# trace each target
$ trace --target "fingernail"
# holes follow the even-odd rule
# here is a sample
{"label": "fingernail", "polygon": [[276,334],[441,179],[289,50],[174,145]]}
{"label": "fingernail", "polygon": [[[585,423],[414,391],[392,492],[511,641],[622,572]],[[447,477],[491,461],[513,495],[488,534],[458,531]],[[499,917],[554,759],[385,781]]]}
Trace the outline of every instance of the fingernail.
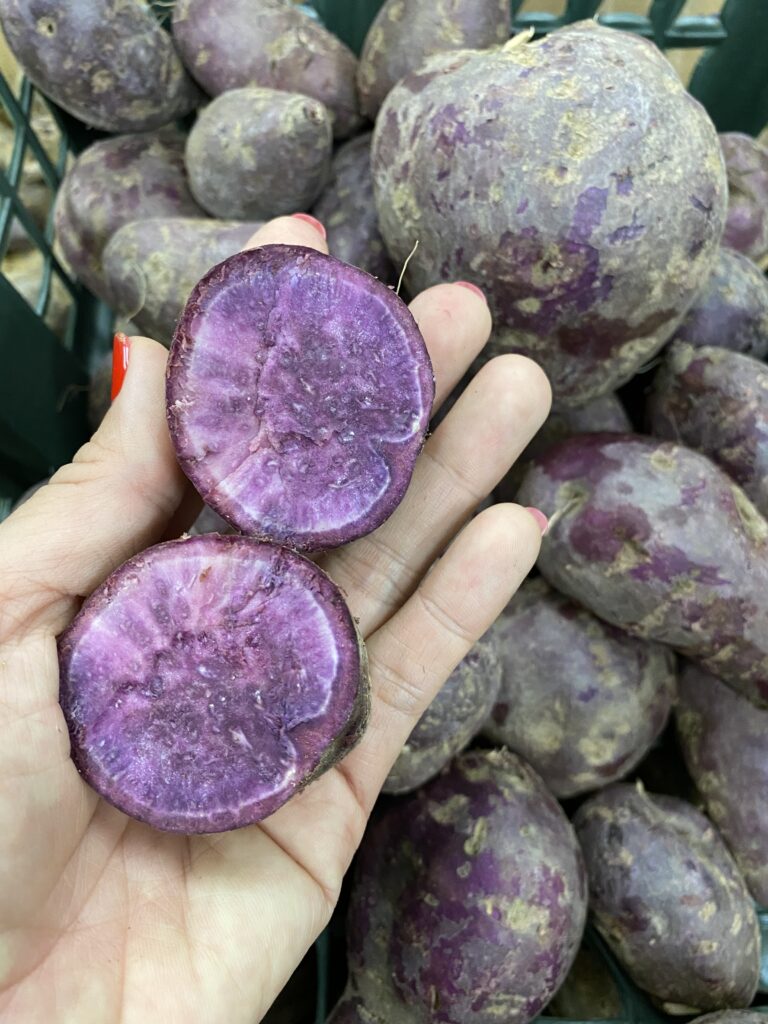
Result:
{"label": "fingernail", "polygon": [[302,220],[310,225],[325,239],[327,238],[326,229],[322,223],[311,215],[304,213],[298,213],[291,215],[296,219]]}
{"label": "fingernail", "polygon": [[484,302],[488,302],[486,296],[482,289],[472,283],[465,281],[457,281],[456,284],[471,291],[480,297]]}
{"label": "fingernail", "polygon": [[537,508],[533,507],[527,507],[526,509],[534,519],[539,527],[542,535],[546,534],[549,525],[549,521],[546,515]]}
{"label": "fingernail", "polygon": [[122,332],[118,332],[114,336],[113,345],[112,383],[111,388],[111,400],[114,401],[118,395],[123,384],[128,366],[130,351],[130,342],[127,336]]}

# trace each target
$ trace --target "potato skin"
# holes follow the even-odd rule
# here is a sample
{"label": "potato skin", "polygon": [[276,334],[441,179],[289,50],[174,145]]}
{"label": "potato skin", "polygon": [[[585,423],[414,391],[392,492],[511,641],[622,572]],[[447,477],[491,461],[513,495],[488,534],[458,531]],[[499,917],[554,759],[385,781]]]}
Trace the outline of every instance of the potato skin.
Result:
{"label": "potato skin", "polygon": [[214,265],[243,248],[258,226],[260,222],[223,221],[194,218],[154,218],[126,224],[113,235],[103,254],[103,270],[114,307],[121,315],[130,317],[142,332],[169,346],[177,320],[193,287]]}
{"label": "potato skin", "polygon": [[164,32],[146,4],[135,0],[79,0],[63,3],[59,0],[0,0],[0,23],[13,53],[33,83],[60,106],[89,125],[110,132],[137,132],[157,128],[191,112],[202,98],[192,79],[188,76],[168,34]]}
{"label": "potato skin", "polygon": [[217,0],[214,5],[207,0],[176,0],[173,9],[172,28],[174,39],[188,69],[209,95],[217,96],[226,91],[250,85],[256,85],[307,95],[320,101],[331,111],[335,138],[347,138],[362,125],[356,86],[357,58],[344,43],[288,0]]}
{"label": "potato skin", "polygon": [[187,139],[185,159],[193,194],[202,207],[215,217],[238,219],[265,219],[309,208],[322,190],[330,170],[332,135],[328,111],[321,103],[306,96],[257,87],[246,87],[221,94],[201,112]]}
{"label": "potato skin", "polygon": [[312,211],[326,228],[329,250],[332,255],[377,277],[384,282],[395,282],[395,273],[386,251],[378,226],[370,166],[370,150],[372,133],[365,133],[343,144],[333,156],[329,180]]}
{"label": "potato skin", "polygon": [[663,642],[703,664],[757,704],[768,705],[768,525],[743,492],[726,474],[701,454],[671,443],[634,435],[591,434],[568,439],[548,451],[526,477],[518,497],[521,503],[538,507],[551,518],[559,513],[543,540],[538,566],[552,585],[606,621],[640,637]]}
{"label": "potato skin", "polygon": [[695,1018],[690,1024],[765,1024],[766,1015],[755,1010],[726,1010],[716,1012]]}
{"label": "potato skin", "polygon": [[726,184],[723,160],[714,127],[702,107],[686,93],[670,65],[648,41],[589,22],[578,22],[530,44],[518,40],[499,50],[439,54],[395,86],[382,107],[374,133],[372,168],[381,230],[393,262],[398,266],[420,240],[407,272],[414,292],[439,281],[465,279],[484,287],[494,315],[493,349],[529,354],[548,372],[557,404],[582,404],[623,384],[670,337],[711,271],[725,218]]}
{"label": "potato skin", "polygon": [[729,197],[727,218],[723,239],[724,244],[744,254],[756,262],[761,262],[768,254],[768,150],[749,135],[734,132],[721,134],[719,138],[724,154],[728,179]]}
{"label": "potato skin", "polygon": [[408,73],[419,68],[426,58],[443,51],[486,48],[502,44],[509,38],[510,25],[508,0],[433,0],[429,4],[419,0],[387,0],[379,11],[366,36],[358,66],[357,81],[362,112],[374,121],[384,99],[396,83]]}
{"label": "potato skin", "polygon": [[763,516],[768,516],[768,367],[749,356],[714,347],[696,348],[676,341],[669,349],[654,381],[649,403],[649,422],[653,435],[681,443],[710,457],[738,483]]}
{"label": "potato skin", "polygon": [[542,578],[524,583],[494,627],[503,667],[502,686],[495,706],[482,733],[496,744],[504,744],[526,759],[540,775],[552,793],[560,799],[599,788],[625,775],[637,765],[666,725],[675,689],[675,659],[670,649],[632,637],[603,622],[551,589]]}
{"label": "potato skin", "polygon": [[687,664],[681,674],[676,718],[678,734],[688,769],[704,799],[707,811],[727,842],[756,901],[768,907],[768,761],[768,711],[759,710],[713,676],[696,665]]}
{"label": "potato skin", "polygon": [[748,1006],[756,992],[760,963],[759,927],[745,883],[723,841],[709,821],[691,805],[673,797],[656,797],[630,785],[616,784],[595,795],[580,807],[573,821],[584,854],[589,881],[590,907],[596,926],[634,982],[669,1007],[688,1007],[690,1011]]}

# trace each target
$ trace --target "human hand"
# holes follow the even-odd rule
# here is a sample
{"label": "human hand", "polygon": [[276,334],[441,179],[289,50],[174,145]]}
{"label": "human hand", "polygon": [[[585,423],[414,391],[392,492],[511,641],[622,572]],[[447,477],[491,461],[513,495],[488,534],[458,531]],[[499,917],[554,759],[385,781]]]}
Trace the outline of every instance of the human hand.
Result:
{"label": "human hand", "polygon": [[[476,507],[506,472],[547,416],[551,393],[542,371],[523,357],[505,355],[486,363],[426,444],[407,493],[397,512],[375,532],[323,557],[321,564],[344,592],[368,645],[373,704],[370,724],[360,744],[341,762],[263,823],[229,833],[191,837],[162,833],[125,816],[87,787],[70,760],[67,728],[58,703],[57,636],[76,614],[80,603],[118,564],[148,545],[182,532],[195,516],[195,500],[176,463],[164,416],[165,349],[149,339],[133,338],[124,387],[92,440],[0,528],[0,1014],[10,1024],[177,1024],[256,1024],[331,915],[342,881],[385,777],[415,723],[457,663],[495,619],[536,560],[541,532],[534,516],[513,504],[494,505],[470,519]],[[492,321],[483,298],[466,288],[446,283],[424,291],[410,305],[429,349],[436,377],[436,407],[452,390],[488,338]],[[304,219],[280,218],[262,227],[249,246],[278,242],[327,249],[320,233]]]}

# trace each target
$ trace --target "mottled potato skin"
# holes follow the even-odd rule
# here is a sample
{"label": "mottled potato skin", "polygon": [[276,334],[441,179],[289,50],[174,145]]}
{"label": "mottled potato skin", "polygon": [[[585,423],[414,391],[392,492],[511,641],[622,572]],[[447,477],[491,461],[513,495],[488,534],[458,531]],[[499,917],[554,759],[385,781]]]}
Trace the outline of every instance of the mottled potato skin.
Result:
{"label": "mottled potato skin", "polygon": [[256,85],[308,95],[323,103],[331,111],[335,138],[347,138],[362,125],[356,86],[357,60],[352,51],[317,21],[296,7],[292,0],[215,0],[176,0],[173,9],[172,29],[175,42],[190,72],[210,95],[217,96],[226,91],[250,85]]}
{"label": "mottled potato skin", "polygon": [[723,239],[724,244],[743,253],[757,262],[762,262],[768,253],[768,150],[749,135],[738,133],[722,133],[720,138],[727,169],[729,195],[727,218]]}
{"label": "mottled potato skin", "polygon": [[321,103],[306,96],[257,87],[248,87],[224,93],[211,102],[201,113],[187,139],[186,164],[193,194],[202,207],[215,217],[239,219],[264,219],[309,208],[323,188],[329,174],[332,144],[331,125],[327,110]]}
{"label": "mottled potato skin", "polygon": [[383,787],[384,792],[393,794],[410,792],[434,776],[458,753],[467,745],[480,729],[494,706],[502,679],[502,667],[496,631],[491,631],[473,647],[452,673],[413,730],[391,770]]}
{"label": "mottled potato skin", "polygon": [[705,801],[707,811],[728,843],[756,901],[763,906],[768,906],[768,736],[768,711],[759,710],[700,667],[690,664],[682,671],[676,716],[678,733],[688,769]]}
{"label": "mottled potato skin", "polygon": [[709,279],[689,309],[674,338],[696,346],[715,346],[762,358],[768,353],[768,279],[753,262],[738,252],[721,248]]}
{"label": "mottled potato skin", "polygon": [[103,269],[115,311],[131,318],[140,331],[169,346],[177,320],[194,286],[214,265],[243,248],[259,226],[259,222],[223,221],[195,218],[153,218],[124,225],[112,237],[103,254]]}
{"label": "mottled potato skin", "polygon": [[551,518],[550,531],[544,536],[538,566],[551,584],[605,620],[637,636],[665,643],[703,664],[756,703],[768,706],[768,525],[741,489],[707,458],[682,446],[634,435],[591,434],[568,439],[548,451],[526,477],[518,497],[521,503],[538,507]]}
{"label": "mottled potato skin", "polygon": [[406,801],[401,801],[370,826],[360,852],[348,919],[349,998],[358,997],[383,1024],[523,1024],[537,1016],[564,978],[578,949],[584,922],[586,893],[583,866],[570,824],[537,775],[519,758],[507,751],[474,751],[461,754],[443,773]]}
{"label": "mottled potato skin", "polygon": [[755,1010],[724,1010],[701,1016],[690,1022],[690,1024],[765,1024],[766,1019],[766,1015]]}
{"label": "mottled potato skin", "polygon": [[205,215],[190,192],[184,165],[184,136],[174,128],[168,127],[157,131],[108,139],[94,143],[80,155],[64,178],[57,197],[55,216],[56,237],[74,274],[98,297],[110,303],[111,296],[104,280],[102,264],[102,251],[116,230],[128,222],[154,217],[199,217]]}
{"label": "mottled potato skin", "polygon": [[64,109],[91,126],[111,132],[136,132],[156,128],[191,112],[202,96],[185,70],[171,40],[143,1],[129,0],[0,0],[0,23],[12,51],[33,83]]}
{"label": "mottled potato skin", "polygon": [[419,68],[426,58],[444,51],[487,48],[504,43],[509,37],[510,21],[508,0],[432,0],[428,4],[422,0],[386,0],[368,31],[360,58],[357,79],[361,108],[364,114],[374,120],[383,101],[394,85],[408,73]]}
{"label": "mottled potato skin", "polygon": [[372,168],[381,231],[396,266],[421,242],[408,267],[410,285],[415,292],[439,281],[466,279],[484,287],[495,317],[493,348],[528,353],[548,372],[558,404],[581,404],[622,384],[669,338],[711,271],[725,218],[726,184],[723,160],[714,127],[702,107],[686,93],[673,69],[657,49],[646,40],[587,22],[576,23],[533,43],[516,40],[499,50],[440,54],[400,82],[384,101],[374,132]]}
{"label": "mottled potato skin", "polygon": [[655,378],[649,405],[649,422],[653,435],[681,443],[704,453],[717,463],[737,482],[763,515],[768,517],[768,367],[749,356],[714,347],[696,348],[676,341],[669,349]]}
{"label": "mottled potato skin", "polygon": [[668,648],[632,637],[605,623],[550,588],[544,580],[536,579],[523,585],[494,627],[503,668],[502,685],[495,707],[482,732],[494,743],[506,745],[526,759],[559,799],[595,789],[624,776],[638,764],[666,724],[675,690],[674,655]]}
{"label": "mottled potato skin", "polygon": [[379,231],[370,166],[371,133],[365,133],[341,145],[333,157],[329,182],[311,212],[325,225],[330,254],[367,272],[386,282],[394,282],[395,274]]}
{"label": "mottled potato skin", "polygon": [[673,797],[654,797],[633,786],[617,784],[596,795],[581,806],[573,820],[588,869],[590,907],[595,924],[635,983],[670,1007],[688,1007],[690,1011],[748,1006],[756,992],[760,959],[758,922],[747,888],[727,848],[706,817],[685,802]]}

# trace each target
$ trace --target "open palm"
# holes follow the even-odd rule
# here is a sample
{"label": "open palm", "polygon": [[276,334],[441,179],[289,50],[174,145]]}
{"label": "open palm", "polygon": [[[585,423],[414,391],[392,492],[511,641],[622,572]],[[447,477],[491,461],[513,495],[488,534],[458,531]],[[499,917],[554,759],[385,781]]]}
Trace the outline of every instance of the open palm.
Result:
{"label": "open palm", "polygon": [[[322,565],[343,590],[367,640],[373,696],[372,720],[362,742],[346,759],[263,823],[226,834],[190,837],[162,833],[128,818],[89,790],[69,759],[69,737],[59,705],[56,637],[73,617],[82,601],[116,566],[141,548],[182,531],[195,515],[194,500],[175,462],[163,414],[165,350],[153,341],[133,338],[126,384],[98,432],[69,465],[0,527],[0,1016],[4,1021],[43,1024],[256,1024],[327,921],[381,784],[415,722],[459,660],[490,625],[535,562],[540,530],[531,513],[514,505],[496,505],[469,519],[539,427],[549,408],[549,388],[541,371],[523,357],[503,356],[486,364],[424,447],[409,491],[397,512],[373,534],[325,556]],[[433,359],[439,403],[455,385],[489,337],[490,316],[483,300],[467,288],[442,284],[421,294],[411,305]],[[282,242],[325,248],[319,232],[299,219],[281,218],[265,226],[249,245]]]}

